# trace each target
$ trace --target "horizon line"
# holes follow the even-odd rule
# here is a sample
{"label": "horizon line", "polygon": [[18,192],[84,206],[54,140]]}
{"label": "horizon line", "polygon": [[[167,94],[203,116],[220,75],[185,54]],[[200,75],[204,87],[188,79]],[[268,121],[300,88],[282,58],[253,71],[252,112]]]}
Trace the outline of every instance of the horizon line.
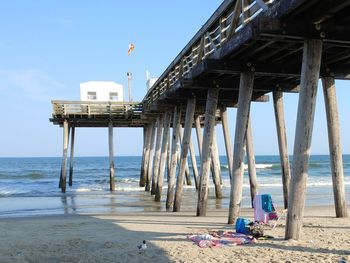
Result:
{"label": "horizon line", "polygon": [[[62,158],[62,156],[0,156],[0,159],[13,158]],[[94,158],[98,157],[109,158],[109,156],[107,155],[95,155],[97,156],[90,155],[92,156],[86,155],[81,155],[79,156],[74,156],[74,158]],[[116,155],[118,156],[114,156],[114,158],[123,157],[142,157],[142,155]],[[257,154],[253,156],[279,156],[279,154]],[[327,153],[328,154],[321,153],[317,153],[319,154],[312,154],[309,156],[328,156],[331,154]],[[350,153],[344,153],[341,155],[350,155]],[[222,156],[226,156],[226,154],[222,154],[224,155],[219,155],[220,157]],[[288,154],[288,156],[293,156],[292,154]],[[197,157],[199,157],[199,155],[194,155]],[[70,158],[69,156],[66,158]]]}

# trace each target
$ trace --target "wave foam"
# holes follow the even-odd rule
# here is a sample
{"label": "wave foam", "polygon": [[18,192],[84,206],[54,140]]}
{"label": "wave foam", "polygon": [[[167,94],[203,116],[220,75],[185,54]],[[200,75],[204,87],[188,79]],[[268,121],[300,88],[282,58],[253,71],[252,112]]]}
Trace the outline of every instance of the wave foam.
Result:
{"label": "wave foam", "polygon": [[79,188],[75,190],[77,191],[75,192],[89,192],[92,190],[88,188]]}
{"label": "wave foam", "polygon": [[134,192],[134,191],[138,192],[145,191],[145,188],[144,187],[130,186],[117,186],[116,189],[117,191],[130,192]]}
{"label": "wave foam", "polygon": [[[274,167],[274,164],[255,164],[255,168],[258,169],[270,169]],[[221,165],[221,168],[228,169],[228,165]],[[248,165],[246,164],[244,164],[244,169],[247,170],[248,170]]]}

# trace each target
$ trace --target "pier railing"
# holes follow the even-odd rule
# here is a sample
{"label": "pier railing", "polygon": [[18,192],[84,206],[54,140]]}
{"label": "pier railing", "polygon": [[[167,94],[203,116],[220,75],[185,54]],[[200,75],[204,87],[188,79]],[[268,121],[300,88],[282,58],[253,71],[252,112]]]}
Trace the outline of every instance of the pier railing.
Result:
{"label": "pier railing", "polygon": [[129,102],[123,102],[101,101],[97,102],[93,101],[52,101],[53,111],[52,113],[54,117],[80,116],[85,116],[89,117],[94,116],[111,116],[116,117],[121,116],[125,116],[142,115],[142,105],[138,102],[131,103]]}
{"label": "pier railing", "polygon": [[222,44],[231,38],[249,22],[257,17],[262,11],[267,9],[270,4],[279,0],[238,0],[234,1],[230,0],[226,0],[216,11],[201,29],[197,33],[174,60],[148,92],[144,100],[145,105],[146,107],[159,99],[162,94],[171,86],[184,76],[189,73],[191,69],[213,53],[222,46]]}

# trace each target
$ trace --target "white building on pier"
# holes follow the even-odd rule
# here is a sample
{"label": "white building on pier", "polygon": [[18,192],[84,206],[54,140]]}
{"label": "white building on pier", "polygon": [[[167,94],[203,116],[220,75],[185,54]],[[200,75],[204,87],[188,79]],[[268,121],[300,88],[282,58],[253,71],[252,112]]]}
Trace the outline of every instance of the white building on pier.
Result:
{"label": "white building on pier", "polygon": [[124,98],[123,89],[123,85],[110,81],[87,81],[89,82],[84,82],[80,84],[80,96],[82,101],[112,101],[123,102]]}

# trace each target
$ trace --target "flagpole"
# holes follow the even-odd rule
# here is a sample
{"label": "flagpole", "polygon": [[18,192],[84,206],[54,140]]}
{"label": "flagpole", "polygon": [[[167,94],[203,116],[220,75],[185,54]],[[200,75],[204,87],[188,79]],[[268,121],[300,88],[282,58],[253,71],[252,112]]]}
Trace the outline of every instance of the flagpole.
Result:
{"label": "flagpole", "polygon": [[[128,82],[128,86],[129,100],[130,104],[132,102],[131,87],[132,78],[132,74],[129,70],[129,72],[127,72]],[[128,52],[128,56],[130,56],[135,47],[136,46],[132,43],[129,44]]]}
{"label": "flagpole", "polygon": [[132,74],[131,72],[127,72],[128,82],[128,88],[129,98],[129,102],[132,102],[131,88]]}

